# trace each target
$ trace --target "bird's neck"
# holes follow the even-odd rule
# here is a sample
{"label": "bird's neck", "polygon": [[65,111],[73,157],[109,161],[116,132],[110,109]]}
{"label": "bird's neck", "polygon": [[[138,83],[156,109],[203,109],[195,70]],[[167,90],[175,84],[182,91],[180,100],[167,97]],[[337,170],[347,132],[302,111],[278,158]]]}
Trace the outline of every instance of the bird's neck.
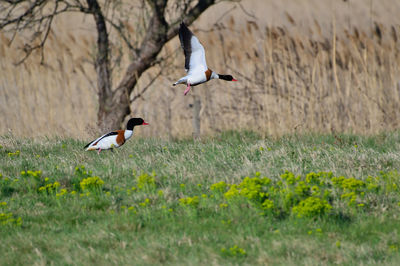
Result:
{"label": "bird's neck", "polygon": [[133,134],[133,129],[131,130],[125,130],[124,135],[125,140],[129,139]]}
{"label": "bird's neck", "polygon": [[213,71],[212,72],[210,78],[211,79],[219,79],[219,75]]}

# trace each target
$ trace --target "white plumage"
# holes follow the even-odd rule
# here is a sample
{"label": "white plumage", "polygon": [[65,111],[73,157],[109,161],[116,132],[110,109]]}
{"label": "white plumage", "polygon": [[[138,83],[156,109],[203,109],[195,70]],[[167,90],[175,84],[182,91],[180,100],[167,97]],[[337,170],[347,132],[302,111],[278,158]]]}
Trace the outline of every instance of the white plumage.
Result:
{"label": "white plumage", "polygon": [[[109,134],[111,133],[108,133],[91,142],[87,148],[86,149],[87,151],[92,150],[100,150],[98,149],[104,150],[112,148],[116,148],[120,147],[120,145],[117,141],[118,134],[112,135]],[[133,130],[125,130],[124,135],[124,141],[128,140],[133,134]],[[119,133],[117,132],[110,132],[113,133]]]}
{"label": "white plumage", "polygon": [[179,31],[179,36],[182,48],[184,52],[185,58],[185,68],[187,75],[181,78],[176,82],[172,85],[183,84],[187,84],[187,88],[184,92],[184,96],[188,93],[191,87],[208,81],[211,79],[223,79],[229,81],[237,81],[230,75],[221,75],[214,72],[207,67],[205,52],[204,48],[196,36],[188,29],[184,23],[181,23]]}

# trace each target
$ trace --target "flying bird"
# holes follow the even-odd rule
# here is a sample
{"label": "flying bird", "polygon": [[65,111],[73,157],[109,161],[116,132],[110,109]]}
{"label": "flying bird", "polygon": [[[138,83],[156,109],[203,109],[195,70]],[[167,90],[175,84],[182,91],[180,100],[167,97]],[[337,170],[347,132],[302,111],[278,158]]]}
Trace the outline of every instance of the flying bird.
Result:
{"label": "flying bird", "polygon": [[94,150],[98,150],[98,154],[103,150],[117,148],[123,145],[133,134],[133,130],[135,126],[144,125],[149,125],[141,118],[131,118],[127,124],[126,130],[118,130],[110,132],[96,139],[89,143],[84,147],[87,151]]}
{"label": "flying bird", "polygon": [[186,25],[182,22],[180,25],[179,33],[179,37],[181,45],[183,49],[185,57],[185,68],[187,75],[181,78],[176,82],[172,85],[174,86],[178,84],[187,84],[187,87],[183,94],[185,95],[190,91],[191,86],[195,86],[199,84],[205,83],[211,79],[220,79],[228,81],[238,81],[230,75],[226,75],[218,74],[207,67],[204,48],[195,35],[188,29]]}

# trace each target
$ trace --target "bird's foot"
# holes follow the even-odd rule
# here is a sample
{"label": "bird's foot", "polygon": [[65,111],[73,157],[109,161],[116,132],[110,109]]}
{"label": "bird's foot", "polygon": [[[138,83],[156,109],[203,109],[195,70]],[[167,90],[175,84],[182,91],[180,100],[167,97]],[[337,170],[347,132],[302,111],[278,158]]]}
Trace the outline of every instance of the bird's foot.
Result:
{"label": "bird's foot", "polygon": [[98,156],[100,154],[101,150],[101,148],[99,148],[98,151]]}
{"label": "bird's foot", "polygon": [[191,86],[190,88],[190,84],[189,83],[185,91],[184,92],[185,97],[186,95],[190,90]]}

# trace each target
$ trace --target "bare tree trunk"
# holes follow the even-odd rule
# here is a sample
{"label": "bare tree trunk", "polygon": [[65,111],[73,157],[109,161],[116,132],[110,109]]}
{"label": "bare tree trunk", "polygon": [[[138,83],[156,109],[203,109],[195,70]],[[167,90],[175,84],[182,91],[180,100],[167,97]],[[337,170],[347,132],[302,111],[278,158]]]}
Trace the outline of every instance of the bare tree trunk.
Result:
{"label": "bare tree trunk", "polygon": [[194,96],[193,111],[193,131],[192,135],[194,139],[196,139],[200,138],[200,130],[201,122],[200,118],[201,102],[200,97],[197,95]]}
{"label": "bare tree trunk", "polygon": [[98,122],[101,130],[108,129],[109,126],[113,127],[117,123],[113,123],[109,125],[105,123],[100,123],[100,121],[104,121],[106,117],[112,117],[112,111],[114,108],[114,104],[110,100],[113,96],[111,79],[110,72],[109,47],[109,42],[107,29],[104,17],[100,7],[97,0],[87,0],[89,10],[93,15],[95,20],[97,31],[97,52],[96,56],[95,67],[97,75],[98,97],[99,108],[98,113]]}
{"label": "bare tree trunk", "polygon": [[110,126],[114,128],[118,128],[125,117],[131,113],[130,108],[130,95],[142,73],[149,69],[164,45],[167,41],[168,24],[165,19],[164,12],[167,2],[163,0],[153,0],[149,1],[153,10],[153,14],[148,27],[146,36],[140,48],[140,51],[138,56],[129,66],[124,77],[113,94],[113,97],[108,98],[108,108],[104,110],[99,109],[98,116],[100,128],[105,128]]}
{"label": "bare tree trunk", "polygon": [[[141,45],[138,56],[129,66],[122,80],[109,98],[103,99],[106,103],[99,101],[98,123],[101,129],[110,128],[119,128],[127,115],[131,114],[130,105],[130,96],[138,80],[145,71],[150,68],[166,42],[176,36],[179,26],[179,22],[169,26],[165,19],[164,12],[168,1],[160,0],[148,0],[153,10],[153,15],[149,24],[145,38]],[[201,0],[197,5],[190,10],[185,19],[186,23],[190,24],[204,12],[207,8],[215,3],[215,0]],[[100,107],[104,104],[107,108]]]}
{"label": "bare tree trunk", "polygon": [[[28,46],[22,59],[18,64],[23,62],[35,50],[43,48],[51,30],[53,18],[61,13],[70,12],[80,12],[93,15],[95,21],[97,33],[97,48],[95,66],[97,76],[98,98],[99,107],[98,112],[98,123],[100,130],[119,128],[127,115],[131,114],[130,105],[130,96],[139,79],[144,72],[152,66],[165,43],[177,35],[180,22],[184,20],[188,26],[201,15],[211,5],[215,4],[215,0],[199,0],[195,6],[191,6],[191,1],[183,1],[182,5],[186,5],[181,11],[180,17],[173,22],[168,24],[165,18],[165,9],[169,0],[145,0],[146,7],[150,6],[151,17],[142,43],[138,46],[131,44],[127,35],[124,34],[120,23],[115,23],[104,15],[98,0],[86,0],[86,5],[81,1],[56,0],[52,1],[40,0],[20,0],[16,1],[0,0],[1,5],[0,12],[0,30],[7,28],[15,34],[23,30],[33,30],[36,36],[43,35],[38,45]],[[110,48],[107,24],[117,30],[121,37],[135,55],[135,59],[131,62],[118,86],[113,90],[112,86]],[[99,2],[103,4],[104,0]],[[109,3],[112,1],[104,1]]]}

